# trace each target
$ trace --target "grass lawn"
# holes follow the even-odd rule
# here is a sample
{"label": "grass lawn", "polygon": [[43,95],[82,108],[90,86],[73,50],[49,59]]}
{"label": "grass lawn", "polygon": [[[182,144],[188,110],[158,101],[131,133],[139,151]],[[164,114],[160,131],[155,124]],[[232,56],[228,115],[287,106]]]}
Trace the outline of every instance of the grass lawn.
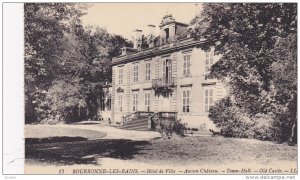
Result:
{"label": "grass lawn", "polygon": [[201,137],[191,137],[179,138],[163,139],[151,140],[139,153],[134,156],[136,160],[150,163],[167,164],[192,165],[190,164],[201,165],[214,164],[218,165],[223,164],[231,164],[237,162],[267,164],[271,164],[280,161],[290,161],[297,162],[297,146],[289,146],[285,144],[276,144],[272,142],[262,141],[250,139],[242,139],[205,136]]}
{"label": "grass lawn", "polygon": [[218,164],[223,164],[239,162],[266,164],[271,164],[278,161],[287,162],[297,162],[297,146],[289,146],[285,144],[278,144],[271,142],[246,139],[241,139],[217,137],[206,136],[198,137],[191,137],[166,139],[160,138],[140,141],[127,139],[105,139],[106,132],[94,131],[90,130],[80,129],[49,127],[44,127],[36,125],[25,130],[25,134],[26,138],[25,143],[26,149],[25,151],[26,163],[40,163],[54,165],[97,164],[99,158],[111,158],[145,163],[150,164],[163,164],[189,165],[193,164],[197,165]]}

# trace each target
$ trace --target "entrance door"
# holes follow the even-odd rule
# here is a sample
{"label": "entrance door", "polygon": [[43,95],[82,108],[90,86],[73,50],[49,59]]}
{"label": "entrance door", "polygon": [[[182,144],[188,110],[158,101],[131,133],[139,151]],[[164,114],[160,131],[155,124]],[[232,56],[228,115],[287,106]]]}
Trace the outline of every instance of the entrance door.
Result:
{"label": "entrance door", "polygon": [[171,99],[169,95],[169,97],[159,96],[159,106],[160,104],[159,109],[159,111],[167,112],[171,111]]}

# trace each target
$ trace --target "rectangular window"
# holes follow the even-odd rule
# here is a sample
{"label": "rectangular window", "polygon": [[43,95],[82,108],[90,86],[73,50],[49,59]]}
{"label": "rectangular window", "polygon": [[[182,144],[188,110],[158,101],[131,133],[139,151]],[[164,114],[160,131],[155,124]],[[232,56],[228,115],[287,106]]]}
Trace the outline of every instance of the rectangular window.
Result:
{"label": "rectangular window", "polygon": [[119,94],[118,97],[118,106],[120,111],[124,110],[123,109],[122,107],[123,101],[123,94]]}
{"label": "rectangular window", "polygon": [[191,90],[189,89],[184,89],[183,92],[183,112],[186,113],[190,112],[190,106]]}
{"label": "rectangular window", "polygon": [[111,111],[111,94],[109,94],[108,97],[106,104],[106,107],[107,111]]}
{"label": "rectangular window", "polygon": [[206,90],[205,88],[204,101],[204,106],[205,106],[204,108],[206,113],[207,113],[209,112],[209,108],[213,105],[213,89],[211,88],[207,88]]}
{"label": "rectangular window", "polygon": [[120,85],[123,84],[123,68],[120,68],[119,71],[119,83]]}
{"label": "rectangular window", "polygon": [[168,84],[172,83],[173,78],[172,77],[172,63],[171,59],[166,59],[164,60],[163,61],[163,83]]}
{"label": "rectangular window", "polygon": [[145,109],[146,111],[150,111],[150,92],[145,92],[145,100],[144,98],[145,102]]}
{"label": "rectangular window", "polygon": [[151,63],[149,62],[146,63],[145,72],[146,70],[145,75],[145,80],[148,81],[150,80],[151,76],[151,72],[150,67],[151,69]]}
{"label": "rectangular window", "polygon": [[137,111],[138,107],[138,92],[133,92],[133,112]]}
{"label": "rectangular window", "polygon": [[133,76],[134,74],[133,81],[136,82],[138,81],[138,65],[134,65]]}
{"label": "rectangular window", "polygon": [[169,39],[169,28],[165,28],[167,29],[164,29],[166,37],[166,41],[167,40]]}
{"label": "rectangular window", "polygon": [[106,99],[104,94],[101,99],[100,105],[100,109],[101,111],[105,111],[105,103]]}
{"label": "rectangular window", "polygon": [[207,52],[206,53],[206,57],[205,66],[205,70],[206,72],[210,71],[210,69],[214,62],[213,61],[213,55],[214,57],[213,51],[209,51]]}
{"label": "rectangular window", "polygon": [[190,74],[190,59],[191,55],[185,55],[184,57],[183,72],[184,77],[185,76],[189,76]]}

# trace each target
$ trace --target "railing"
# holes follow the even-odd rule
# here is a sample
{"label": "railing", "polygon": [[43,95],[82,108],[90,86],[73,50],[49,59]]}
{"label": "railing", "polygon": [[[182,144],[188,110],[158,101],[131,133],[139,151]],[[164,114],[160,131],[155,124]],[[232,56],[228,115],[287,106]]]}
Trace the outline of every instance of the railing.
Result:
{"label": "railing", "polygon": [[147,117],[151,116],[154,112],[146,111],[138,111],[137,113],[139,118]]}
{"label": "railing", "polygon": [[134,120],[136,116],[136,112],[132,113],[126,115],[122,117],[123,119],[123,124],[127,123],[125,122],[133,121]]}
{"label": "railing", "polygon": [[149,120],[148,125],[149,123],[148,127],[152,129],[158,129],[159,126],[161,126],[161,124],[165,121],[169,120],[174,121],[177,119],[177,112],[158,112],[156,113],[155,113],[151,116],[149,117],[148,122]]}
{"label": "railing", "polygon": [[123,124],[136,120],[140,118],[148,118],[148,129],[154,129],[152,130],[158,129],[166,121],[175,121],[177,118],[177,112],[159,112],[153,113],[155,112],[141,111],[136,111],[138,112],[134,112],[123,117]]}
{"label": "railing", "polygon": [[175,78],[173,77],[171,78],[165,78],[153,79],[152,82],[152,87],[154,88],[169,87],[175,86]]}
{"label": "railing", "polygon": [[137,111],[132,113],[131,113],[123,117],[123,124],[126,124],[128,122],[133,121],[139,118],[146,118],[150,117],[153,113],[154,112],[144,111]]}

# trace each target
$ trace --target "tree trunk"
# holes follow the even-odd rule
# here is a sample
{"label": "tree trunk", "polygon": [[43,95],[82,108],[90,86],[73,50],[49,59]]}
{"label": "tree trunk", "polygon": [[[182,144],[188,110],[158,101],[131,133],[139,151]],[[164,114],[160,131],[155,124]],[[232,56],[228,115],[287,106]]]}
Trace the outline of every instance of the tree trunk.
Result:
{"label": "tree trunk", "polygon": [[296,123],[294,123],[292,127],[291,136],[290,135],[290,140],[289,144],[292,145],[293,145],[297,142],[294,142],[295,134],[296,127]]}

